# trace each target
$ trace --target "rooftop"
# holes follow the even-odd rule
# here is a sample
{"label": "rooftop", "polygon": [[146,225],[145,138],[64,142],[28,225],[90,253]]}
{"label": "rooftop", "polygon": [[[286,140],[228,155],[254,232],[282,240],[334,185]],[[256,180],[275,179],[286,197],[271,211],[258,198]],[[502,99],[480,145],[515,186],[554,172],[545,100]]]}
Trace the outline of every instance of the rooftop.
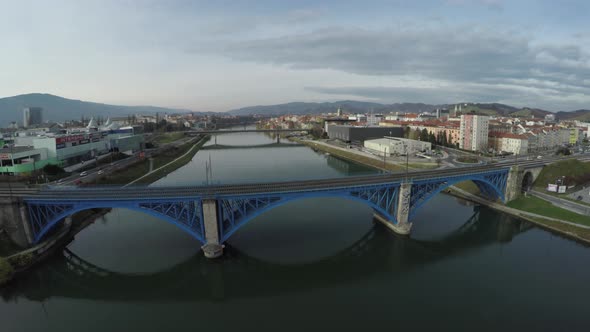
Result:
{"label": "rooftop", "polygon": [[33,150],[35,149],[32,147],[14,146],[16,147],[8,148],[4,148],[0,149],[0,153],[9,153],[7,154],[14,153],[18,153]]}

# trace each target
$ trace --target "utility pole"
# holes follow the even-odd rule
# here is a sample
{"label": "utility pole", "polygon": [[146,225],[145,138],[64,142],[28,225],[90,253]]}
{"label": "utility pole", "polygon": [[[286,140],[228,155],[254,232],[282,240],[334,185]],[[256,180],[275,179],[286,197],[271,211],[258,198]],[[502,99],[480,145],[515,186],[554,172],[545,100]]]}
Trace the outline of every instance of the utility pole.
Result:
{"label": "utility pole", "polygon": [[383,152],[383,167],[385,171],[386,172],[387,172],[386,163],[386,147],[384,147]]}
{"label": "utility pole", "polygon": [[[14,165],[13,150],[14,138],[10,146],[11,164],[13,170],[14,172]],[[13,197],[12,194],[12,186],[11,184],[9,172],[7,172],[8,180],[9,191],[11,202]]]}
{"label": "utility pole", "polygon": [[409,163],[409,156],[408,151],[407,144],[408,143],[404,144],[404,149],[406,156],[406,172],[405,176],[406,180],[406,184],[408,181]]}

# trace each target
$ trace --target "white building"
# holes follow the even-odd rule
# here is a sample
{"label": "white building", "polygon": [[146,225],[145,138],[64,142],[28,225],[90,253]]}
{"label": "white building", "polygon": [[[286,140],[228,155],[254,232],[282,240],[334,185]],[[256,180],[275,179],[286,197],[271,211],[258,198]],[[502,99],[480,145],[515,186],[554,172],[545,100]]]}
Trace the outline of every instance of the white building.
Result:
{"label": "white building", "polygon": [[486,116],[468,114],[466,115],[461,115],[460,130],[460,135],[459,146],[461,149],[473,151],[485,151],[488,147],[488,137],[489,117]]}
{"label": "white building", "polygon": [[431,149],[431,143],[415,140],[391,137],[378,138],[380,139],[364,140],[364,147],[382,155],[384,154],[388,156],[393,155],[405,155],[406,153],[413,154],[420,152],[430,153]]}
{"label": "white building", "polygon": [[529,145],[529,136],[525,135],[521,135],[509,133],[495,133],[489,135],[489,147],[494,149],[497,152],[516,154],[520,155],[528,153]]}

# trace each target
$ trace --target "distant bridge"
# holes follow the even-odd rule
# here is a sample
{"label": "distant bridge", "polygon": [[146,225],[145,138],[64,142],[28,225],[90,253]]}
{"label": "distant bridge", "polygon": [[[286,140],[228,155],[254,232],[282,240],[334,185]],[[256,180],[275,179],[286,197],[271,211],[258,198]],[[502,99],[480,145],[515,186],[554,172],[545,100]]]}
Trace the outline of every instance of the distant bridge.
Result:
{"label": "distant bridge", "polygon": [[260,148],[276,148],[281,147],[279,148],[292,147],[300,147],[305,146],[301,144],[287,143],[269,143],[271,144],[249,145],[229,145],[217,144],[207,145],[201,148],[201,150],[225,149],[239,149]]}
{"label": "distant bridge", "polygon": [[184,131],[185,135],[189,135],[210,134],[217,134],[238,133],[280,133],[303,132],[307,132],[311,130],[307,129],[231,129],[229,130],[202,130]]}

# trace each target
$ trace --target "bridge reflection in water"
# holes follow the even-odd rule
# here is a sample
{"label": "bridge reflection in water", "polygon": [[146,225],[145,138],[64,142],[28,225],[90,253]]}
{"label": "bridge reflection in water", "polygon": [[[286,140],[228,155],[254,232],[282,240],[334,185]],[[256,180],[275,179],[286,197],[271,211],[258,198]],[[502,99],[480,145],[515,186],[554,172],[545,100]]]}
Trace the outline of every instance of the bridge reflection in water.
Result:
{"label": "bridge reflection in water", "polygon": [[14,300],[23,297],[33,301],[44,301],[53,297],[114,301],[143,301],[147,302],[170,301],[188,301],[209,300],[218,301],[304,291],[339,284],[355,283],[385,273],[404,274],[422,265],[429,264],[499,242],[509,242],[514,237],[532,228],[531,224],[513,219],[508,216],[497,214],[485,207],[474,206],[474,213],[461,227],[443,238],[428,241],[393,235],[385,227],[378,223],[356,243],[332,256],[312,263],[286,265],[267,262],[244,254],[228,245],[225,257],[213,263],[199,254],[169,269],[149,274],[121,274],[93,265],[66,248],[63,252],[14,283],[12,287],[3,290],[2,297],[6,300]]}

